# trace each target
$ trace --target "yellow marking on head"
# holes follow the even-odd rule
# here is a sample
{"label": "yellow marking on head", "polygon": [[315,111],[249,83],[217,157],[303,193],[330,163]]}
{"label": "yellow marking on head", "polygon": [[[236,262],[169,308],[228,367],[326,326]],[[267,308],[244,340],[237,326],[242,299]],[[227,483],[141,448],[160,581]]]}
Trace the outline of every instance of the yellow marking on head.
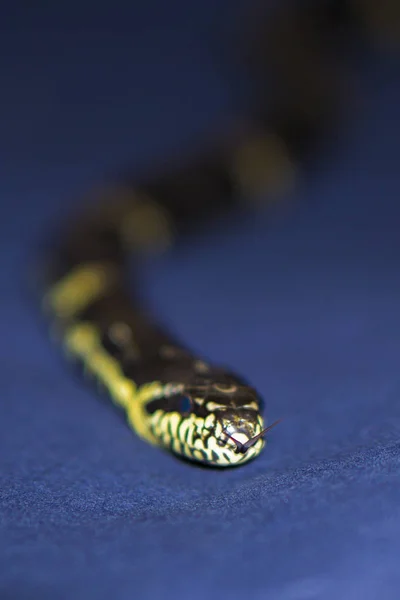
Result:
{"label": "yellow marking on head", "polygon": [[[208,442],[208,448],[206,449],[208,460],[216,466],[222,467],[231,466],[241,463],[247,462],[253,459],[260,453],[261,449],[258,445],[261,441],[260,439],[256,445],[252,447],[244,454],[232,452],[232,448],[222,447],[218,446],[216,439],[212,437]],[[213,451],[218,457],[216,460],[212,455]]]}
{"label": "yellow marking on head", "polygon": [[191,450],[189,446],[186,442],[182,442],[182,449],[181,451],[183,456],[190,457],[191,459]]}
{"label": "yellow marking on head", "polygon": [[257,402],[253,401],[249,403],[240,407],[242,409],[249,410],[247,409],[254,410],[259,410],[259,406],[258,406]]}
{"label": "yellow marking on head", "polygon": [[214,434],[217,439],[222,435],[223,429],[221,424],[220,421],[217,420],[216,424],[215,425],[215,432]]}
{"label": "yellow marking on head", "polygon": [[150,419],[145,410],[145,406],[155,394],[159,393],[161,386],[157,381],[137,388],[135,383],[124,375],[118,362],[106,352],[101,344],[99,331],[95,326],[89,323],[81,323],[70,327],[65,336],[65,345],[68,352],[81,358],[87,371],[94,375],[108,390],[114,402],[125,409],[128,421],[138,435],[150,443],[155,444],[159,443],[149,429]]}
{"label": "yellow marking on head", "polygon": [[164,414],[162,410],[156,410],[151,416],[150,414],[151,426],[153,429],[157,429],[159,427],[159,423],[161,419],[163,414]]}
{"label": "yellow marking on head", "polygon": [[204,427],[204,419],[200,417],[195,417],[194,421],[197,432],[199,434],[201,433]]}
{"label": "yellow marking on head", "polygon": [[213,436],[211,436],[208,441],[208,449],[209,451],[213,450],[219,455],[220,451],[221,453],[221,448],[217,443],[217,441],[215,437]]}
{"label": "yellow marking on head", "polygon": [[160,436],[161,435],[169,435],[168,432],[168,416],[166,412],[161,411],[162,413],[157,426],[157,430]]}
{"label": "yellow marking on head", "polygon": [[190,421],[187,417],[186,419],[184,419],[180,427],[179,432],[179,436],[182,443],[186,443],[186,433],[188,429],[191,425]]}
{"label": "yellow marking on head", "polygon": [[167,447],[173,446],[176,452],[180,451],[179,440],[177,437],[177,433],[178,427],[182,419],[182,417],[178,412],[164,413],[160,410],[153,415],[151,421],[151,425],[153,430],[156,435],[162,438],[163,444]]}
{"label": "yellow marking on head", "polygon": [[163,427],[161,431],[160,432],[160,436],[162,440],[162,443],[164,447],[169,448],[171,443],[171,441],[172,439],[168,430],[167,427]]}
{"label": "yellow marking on head", "polygon": [[78,266],[74,269],[60,281],[53,286],[44,298],[44,307],[54,311],[57,316],[61,318],[71,318],[75,316],[108,290],[114,285],[116,278],[116,272],[113,266],[106,263],[98,263],[94,262]]}
{"label": "yellow marking on head", "polygon": [[169,414],[169,422],[171,431],[173,436],[176,437],[177,433],[178,427],[182,419],[182,417],[179,413],[175,412]]}
{"label": "yellow marking on head", "polygon": [[204,462],[205,458],[203,455],[203,453],[198,449],[194,449],[193,452],[193,456],[197,459],[202,462]]}
{"label": "yellow marking on head", "polygon": [[228,385],[214,384],[213,388],[214,387],[217,390],[223,393],[227,393],[227,394],[236,392],[237,390],[237,385],[233,384],[232,385]]}
{"label": "yellow marking on head", "polygon": [[196,423],[196,417],[193,415],[189,415],[191,416],[187,419],[188,423],[187,432],[185,430],[186,439],[186,443],[187,443],[189,447],[191,447],[193,443],[193,439],[194,435],[197,430]]}
{"label": "yellow marking on head", "polygon": [[204,447],[204,443],[202,439],[201,438],[197,438],[194,443],[194,447],[197,449],[203,449]]}
{"label": "yellow marking on head", "polygon": [[220,404],[213,401],[209,401],[206,405],[206,409],[211,412],[213,412],[217,410],[226,410],[229,408],[224,404]]}
{"label": "yellow marking on head", "polygon": [[214,414],[209,414],[205,419],[204,423],[204,427],[207,429],[209,429],[213,428],[216,419]]}
{"label": "yellow marking on head", "polygon": [[176,436],[172,441],[172,448],[175,453],[180,454],[182,453],[181,445],[181,441]]}
{"label": "yellow marking on head", "polygon": [[204,398],[200,397],[192,397],[192,402],[196,404],[198,406],[202,406],[204,403]]}

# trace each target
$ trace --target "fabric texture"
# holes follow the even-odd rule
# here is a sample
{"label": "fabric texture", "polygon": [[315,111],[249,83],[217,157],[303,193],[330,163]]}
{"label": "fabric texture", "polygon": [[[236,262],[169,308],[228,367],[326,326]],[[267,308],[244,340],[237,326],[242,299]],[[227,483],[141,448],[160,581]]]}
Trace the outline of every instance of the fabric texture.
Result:
{"label": "fabric texture", "polygon": [[0,21],[2,33],[1,233],[0,458],[0,600],[156,599],[345,600],[394,600],[400,597],[400,433],[399,122],[400,90],[398,65],[392,57],[377,55],[360,67],[358,107],[328,158],[309,173],[285,210],[264,211],[214,224],[178,250],[146,264],[141,276],[150,302],[162,320],[195,349],[247,376],[265,397],[268,422],[283,417],[260,458],[242,468],[220,471],[189,466],[137,439],[114,409],[76,379],[53,344],[29,290],[37,245],[72,208],[81,192],[127,164],[138,173],[172,153],[196,145],[196,140],[234,109],[229,87],[214,57],[233,6],[231,2],[164,3],[154,1],[140,7],[128,2],[93,8],[87,3],[59,3],[41,9],[27,4],[22,14],[10,5]]}

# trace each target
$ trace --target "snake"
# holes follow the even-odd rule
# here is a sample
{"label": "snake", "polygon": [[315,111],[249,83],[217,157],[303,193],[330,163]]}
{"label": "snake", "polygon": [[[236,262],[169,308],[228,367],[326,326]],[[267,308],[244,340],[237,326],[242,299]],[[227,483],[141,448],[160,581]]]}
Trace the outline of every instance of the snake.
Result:
{"label": "snake", "polygon": [[[136,186],[123,182],[98,191],[95,206],[86,206],[79,217],[69,222],[53,241],[41,301],[43,310],[50,320],[52,337],[63,347],[65,355],[79,366],[84,376],[107,394],[125,413],[127,422],[141,439],[190,461],[217,467],[226,467],[245,463],[259,455],[265,445],[265,435],[274,425],[267,427],[262,412],[264,402],[260,395],[247,381],[224,366],[210,363],[206,358],[195,353],[158,323],[137,294],[131,293],[129,285],[129,257],[170,247],[180,230],[186,231],[192,222],[199,223],[203,213],[235,205],[235,184],[228,157],[207,156],[184,168],[180,168],[147,185]],[[204,198],[208,198],[208,206],[204,206]]]}
{"label": "snake", "polygon": [[[306,137],[298,134],[313,128],[315,119],[304,125],[304,116],[313,112],[306,106],[300,80],[301,67],[307,75],[307,103],[316,98],[314,111],[319,117],[323,113],[324,97],[332,100],[332,89],[310,91],[311,69],[320,63],[313,54],[305,55],[301,36],[292,36],[301,46],[290,45],[285,37],[286,100],[280,95],[275,130],[261,112],[253,122],[224,143],[213,146],[206,151],[170,167],[155,177],[137,181],[125,174],[116,183],[99,189],[76,217],[63,224],[51,242],[41,283],[40,303],[50,323],[52,338],[60,344],[68,358],[80,367],[81,373],[112,400],[124,413],[128,424],[143,441],[190,462],[215,467],[231,467],[248,463],[260,455],[266,445],[267,434],[279,421],[267,426],[264,398],[245,378],[224,365],[211,363],[207,358],[196,353],[158,322],[139,293],[139,285],[132,291],[129,264],[149,252],[168,249],[171,244],[212,215],[220,215],[224,210],[242,206],[244,199],[256,197],[291,181],[293,173],[294,140]],[[326,82],[326,71],[322,62],[323,77],[314,73],[313,82]],[[294,67],[287,70],[289,51]],[[296,113],[296,91],[300,94]],[[266,61],[257,62],[263,70]],[[329,36],[322,35],[325,44]]]}

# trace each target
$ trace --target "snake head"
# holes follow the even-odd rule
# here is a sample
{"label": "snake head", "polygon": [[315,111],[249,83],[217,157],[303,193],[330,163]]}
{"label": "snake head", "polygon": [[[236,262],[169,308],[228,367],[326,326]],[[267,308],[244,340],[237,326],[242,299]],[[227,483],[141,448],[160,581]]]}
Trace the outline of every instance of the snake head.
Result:
{"label": "snake head", "polygon": [[265,444],[264,436],[277,422],[265,429],[261,412],[261,400],[254,388],[230,380],[202,385],[200,384],[186,387],[187,396],[191,399],[192,410],[197,419],[202,419],[203,423],[202,431],[194,442],[206,455],[205,462],[217,466],[227,466],[241,464],[250,460],[259,455]]}
{"label": "snake head", "polygon": [[230,381],[221,383],[196,381],[189,385],[169,383],[163,386],[160,396],[148,404],[147,409],[151,419],[153,435],[158,439],[160,444],[176,454],[211,466],[226,467],[245,463],[259,455],[265,444],[264,436],[276,423],[265,429],[260,410],[261,401],[253,388]]}

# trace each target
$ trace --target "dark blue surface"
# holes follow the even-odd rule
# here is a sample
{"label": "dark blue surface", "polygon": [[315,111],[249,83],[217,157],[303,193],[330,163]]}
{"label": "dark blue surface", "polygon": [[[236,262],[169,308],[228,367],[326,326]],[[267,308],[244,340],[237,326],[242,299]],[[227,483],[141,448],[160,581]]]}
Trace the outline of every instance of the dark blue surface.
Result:
{"label": "dark blue surface", "polygon": [[37,13],[32,7],[1,20],[2,81],[0,266],[2,278],[1,292],[0,549],[0,598],[17,600],[165,598],[279,600],[392,600],[400,598],[400,510],[400,275],[399,83],[395,61],[381,56],[362,71],[359,88],[362,96],[358,119],[342,138],[342,143],[328,164],[319,167],[295,198],[298,205],[284,216],[255,216],[195,238],[184,254],[167,256],[151,265],[147,277],[149,297],[163,319],[198,350],[231,365],[250,378],[266,396],[269,419],[284,418],[263,455],[254,463],[233,471],[209,471],[188,466],[138,440],[114,411],[73,378],[50,342],[33,305],[23,292],[27,265],[37,241],[69,210],[69,198],[128,162],[138,171],[172,151],[194,145],[197,138],[234,107],[212,56],[229,10],[229,1],[195,3],[149,3],[142,9],[98,10],[95,20],[83,3]]}

